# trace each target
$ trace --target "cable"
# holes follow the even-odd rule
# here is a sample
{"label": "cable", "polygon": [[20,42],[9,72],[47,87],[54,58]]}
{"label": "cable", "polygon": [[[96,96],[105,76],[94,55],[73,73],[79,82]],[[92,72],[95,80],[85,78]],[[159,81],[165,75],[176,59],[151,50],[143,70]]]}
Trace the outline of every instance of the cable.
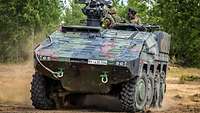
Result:
{"label": "cable", "polygon": [[63,76],[63,73],[57,72],[55,72],[49,68],[44,65],[39,59],[38,55],[38,51],[44,48],[51,46],[53,43],[53,42],[50,36],[48,37],[50,41],[50,43],[46,45],[45,46],[41,45],[37,48],[35,50],[35,56],[38,63],[44,68],[51,73],[52,73],[53,77],[57,78]]}

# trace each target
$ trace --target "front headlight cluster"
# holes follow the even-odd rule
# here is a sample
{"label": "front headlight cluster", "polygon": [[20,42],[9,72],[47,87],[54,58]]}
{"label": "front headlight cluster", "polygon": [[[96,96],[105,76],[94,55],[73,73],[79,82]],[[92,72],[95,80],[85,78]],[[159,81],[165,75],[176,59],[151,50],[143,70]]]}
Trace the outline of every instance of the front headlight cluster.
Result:
{"label": "front headlight cluster", "polygon": [[50,57],[46,56],[39,56],[39,59],[42,61],[46,61],[50,60]]}

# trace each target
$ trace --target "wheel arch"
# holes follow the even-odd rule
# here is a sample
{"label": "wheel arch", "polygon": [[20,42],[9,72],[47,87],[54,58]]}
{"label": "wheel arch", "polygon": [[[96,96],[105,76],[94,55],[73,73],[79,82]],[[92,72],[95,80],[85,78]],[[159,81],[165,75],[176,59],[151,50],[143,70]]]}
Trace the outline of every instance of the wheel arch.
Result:
{"label": "wheel arch", "polygon": [[163,72],[162,71],[166,73],[167,71],[167,67],[169,66],[165,63],[160,63],[162,64],[158,64],[157,69],[159,72]]}
{"label": "wheel arch", "polygon": [[153,64],[143,64],[143,65],[142,69],[146,71],[144,72],[148,73],[146,74],[153,73],[155,72],[155,65]]}

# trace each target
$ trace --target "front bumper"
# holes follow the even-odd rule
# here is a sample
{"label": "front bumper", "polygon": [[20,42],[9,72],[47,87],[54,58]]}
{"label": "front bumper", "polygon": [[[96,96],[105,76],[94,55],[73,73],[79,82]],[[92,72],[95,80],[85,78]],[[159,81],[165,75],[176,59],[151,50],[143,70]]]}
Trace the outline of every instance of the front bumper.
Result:
{"label": "front bumper", "polygon": [[[60,80],[62,85],[65,90],[76,93],[108,93],[111,89],[112,84],[117,84],[128,80],[132,78],[133,77],[128,67],[123,66],[111,65],[96,65],[92,62],[88,63],[89,62],[85,60],[77,61],[74,59],[69,62],[64,61],[60,62],[61,61],[41,61],[41,63],[52,70],[56,72],[58,72],[62,70],[63,74],[63,76],[58,78],[54,78],[51,73],[50,73],[38,63],[36,61],[35,66],[36,71],[42,74],[43,75],[45,75],[54,79]],[[102,75],[106,75],[108,80],[106,83],[102,81]]]}

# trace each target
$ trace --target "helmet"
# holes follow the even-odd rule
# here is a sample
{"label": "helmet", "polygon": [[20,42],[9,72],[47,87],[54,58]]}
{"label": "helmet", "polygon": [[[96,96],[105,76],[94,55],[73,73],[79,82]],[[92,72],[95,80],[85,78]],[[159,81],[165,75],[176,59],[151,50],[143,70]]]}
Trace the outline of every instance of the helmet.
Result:
{"label": "helmet", "polygon": [[137,11],[132,8],[128,8],[128,13],[135,14],[133,15],[137,14]]}

